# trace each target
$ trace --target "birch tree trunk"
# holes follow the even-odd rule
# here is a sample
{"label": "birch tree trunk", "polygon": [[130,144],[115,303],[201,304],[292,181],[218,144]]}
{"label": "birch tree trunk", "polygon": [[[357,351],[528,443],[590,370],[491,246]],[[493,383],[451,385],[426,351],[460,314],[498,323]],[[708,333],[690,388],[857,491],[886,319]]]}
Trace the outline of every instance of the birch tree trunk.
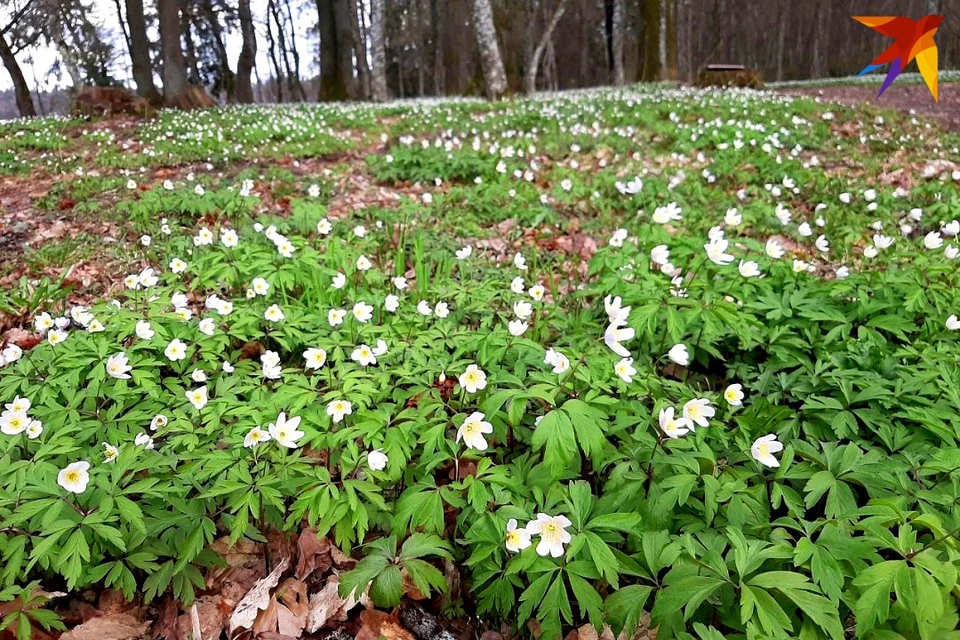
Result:
{"label": "birch tree trunk", "polygon": [[507,88],[506,75],[497,41],[497,37],[490,0],[473,0],[473,10],[474,28],[481,60],[481,64],[488,97],[492,99],[498,98],[504,94]]}
{"label": "birch tree trunk", "polygon": [[129,48],[132,66],[132,72],[137,88],[137,94],[153,103],[159,103],[161,99],[160,94],[154,82],[152,64],[149,51],[149,43],[146,30],[146,24],[142,0],[126,0],[125,5],[127,23],[130,35]]}
{"label": "birch tree trunk", "polygon": [[534,51],[530,65],[526,72],[524,80],[524,92],[529,95],[535,92],[537,75],[539,65],[544,52],[560,19],[565,11],[567,0],[559,0],[552,16]]}
{"label": "birch tree trunk", "polygon": [[239,0],[239,16],[242,38],[242,47],[239,55],[237,67],[236,98],[237,102],[247,104],[253,102],[253,91],[251,81],[251,74],[255,65],[257,45],[255,32],[250,4],[250,0]]}
{"label": "birch tree trunk", "polygon": [[614,0],[612,24],[612,51],[614,75],[614,81],[616,85],[621,86],[625,84],[624,61],[624,0]]}
{"label": "birch tree trunk", "polygon": [[371,63],[371,96],[374,101],[381,102],[387,100],[386,64],[384,0],[370,0],[371,8],[370,41]]}

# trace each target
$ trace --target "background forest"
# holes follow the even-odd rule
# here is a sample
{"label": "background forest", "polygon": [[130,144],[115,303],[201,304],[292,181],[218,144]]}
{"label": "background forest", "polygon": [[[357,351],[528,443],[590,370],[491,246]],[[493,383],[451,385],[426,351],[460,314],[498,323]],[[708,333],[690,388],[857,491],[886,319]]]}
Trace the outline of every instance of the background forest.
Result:
{"label": "background forest", "polygon": [[0,118],[65,111],[69,105],[69,94],[84,86],[126,84],[148,99],[159,100],[161,89],[169,105],[190,85],[202,85],[220,102],[300,102],[468,95],[563,89],[664,79],[687,80],[709,62],[735,62],[760,70],[766,81],[825,77],[854,74],[878,51],[879,36],[848,18],[853,15],[941,13],[947,17],[938,35],[941,68],[953,68],[960,53],[960,4],[946,0],[772,0],[764,3],[748,0],[162,0],[5,0],[4,21],[0,26],[0,54],[13,90],[0,93]]}

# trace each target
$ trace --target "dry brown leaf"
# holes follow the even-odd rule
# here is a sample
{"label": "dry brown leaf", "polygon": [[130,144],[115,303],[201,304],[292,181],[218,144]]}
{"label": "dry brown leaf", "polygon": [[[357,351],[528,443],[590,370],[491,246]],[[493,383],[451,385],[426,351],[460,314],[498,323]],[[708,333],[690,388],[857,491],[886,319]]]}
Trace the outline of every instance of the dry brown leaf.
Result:
{"label": "dry brown leaf", "polygon": [[165,639],[172,640],[176,637],[177,632],[178,612],[178,607],[172,596],[168,595],[165,599],[160,607],[158,616],[153,625],[151,636],[155,640]]}
{"label": "dry brown leaf", "polygon": [[228,535],[218,539],[212,543],[211,549],[220,555],[230,567],[244,566],[252,561],[262,562],[262,549],[260,545],[251,541],[243,539],[231,546]]}
{"label": "dry brown leaf", "polygon": [[289,578],[277,588],[277,596],[280,601],[277,608],[278,628],[279,633],[296,637],[300,635],[307,622],[309,611],[309,604],[306,585],[302,582],[293,578]]}
{"label": "dry brown leaf", "polygon": [[298,580],[303,580],[313,572],[318,571],[322,574],[331,568],[333,562],[330,553],[330,541],[326,538],[318,538],[314,529],[305,529],[301,533],[297,541],[298,561],[295,573]]}
{"label": "dry brown leaf", "polygon": [[252,632],[255,637],[264,632],[276,632],[278,628],[278,619],[279,613],[278,609],[282,607],[275,598],[271,597],[265,609],[259,612],[252,625]]}
{"label": "dry brown leaf", "polygon": [[360,618],[361,627],[356,636],[356,640],[378,640],[382,637],[388,640],[416,640],[412,633],[399,624],[395,617],[376,610],[366,610],[361,613]]}
{"label": "dry brown leaf", "polygon": [[229,632],[231,636],[237,628],[251,628],[258,617],[260,611],[267,609],[271,602],[275,602],[271,595],[271,591],[276,587],[282,574],[289,566],[288,558],[283,558],[269,575],[257,582],[254,586],[238,604],[229,621]]}
{"label": "dry brown leaf", "polygon": [[314,633],[325,626],[329,621],[347,621],[347,614],[358,604],[362,604],[368,608],[372,607],[366,590],[358,600],[351,596],[345,599],[340,597],[338,591],[338,583],[339,577],[334,575],[329,578],[323,589],[310,597],[306,628],[309,633]]}
{"label": "dry brown leaf", "polygon": [[149,623],[139,621],[132,616],[123,613],[106,616],[97,617],[75,627],[61,636],[62,640],[130,640],[141,637],[146,633]]}

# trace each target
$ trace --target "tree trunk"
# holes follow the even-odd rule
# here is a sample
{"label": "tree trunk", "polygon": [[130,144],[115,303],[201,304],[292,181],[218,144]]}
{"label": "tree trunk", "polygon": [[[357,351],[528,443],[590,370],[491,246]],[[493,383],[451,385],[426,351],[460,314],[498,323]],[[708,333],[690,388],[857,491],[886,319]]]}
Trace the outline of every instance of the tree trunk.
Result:
{"label": "tree trunk", "polygon": [[783,81],[784,65],[784,50],[786,26],[786,7],[782,7],[780,12],[777,45],[776,81]]}
{"label": "tree trunk", "polygon": [[666,13],[664,21],[665,25],[665,77],[670,80],[675,81],[678,79],[677,29],[676,12],[676,0],[665,0]]}
{"label": "tree trunk", "polygon": [[384,25],[385,21],[384,8],[384,0],[371,0],[370,46],[372,67],[371,72],[371,96],[374,101],[381,102],[387,100],[386,66],[386,58]]}
{"label": "tree trunk", "polygon": [[[536,81],[539,64],[547,45],[551,38],[552,34],[564,12],[566,7],[566,0],[559,0],[552,16],[534,51],[530,66],[527,70],[524,81],[524,87],[525,93],[529,95],[535,92],[536,88]],[[587,55],[584,50],[583,55]]]}
{"label": "tree trunk", "polygon": [[293,60],[292,79],[299,95],[301,100],[307,102],[307,95],[300,78],[299,72],[300,70],[300,56],[296,41],[296,30],[290,6],[290,0],[283,0],[286,12],[287,22],[295,32],[291,36],[289,50],[292,56]]}
{"label": "tree trunk", "polygon": [[163,66],[163,89],[164,101],[169,105],[175,105],[180,97],[185,95],[189,87],[187,79],[185,62],[180,42],[180,4],[178,0],[158,0],[157,5]]}
{"label": "tree trunk", "polygon": [[212,3],[203,3],[197,8],[201,11],[215,46],[215,53],[219,68],[219,78],[218,83],[214,88],[214,92],[218,93],[228,101],[234,101],[236,86],[236,78],[230,66],[227,52],[223,38],[223,29],[221,25],[221,19]]}
{"label": "tree trunk", "polygon": [[[294,77],[293,70],[288,53],[288,49],[284,32],[284,22],[278,8],[275,0],[268,0],[268,9],[267,22],[272,17],[277,30],[277,36],[276,40],[279,53],[279,60],[283,63],[284,75],[287,85],[288,94],[291,101],[297,100],[297,83]],[[301,96],[299,100],[305,100],[305,96]]]}
{"label": "tree trunk", "polygon": [[5,38],[4,34],[0,33],[0,57],[11,78],[14,88],[17,107],[21,117],[31,117],[36,115],[30,91],[19,65]]}
{"label": "tree trunk", "polygon": [[612,20],[612,50],[614,77],[614,81],[616,85],[621,86],[625,84],[624,60],[624,0],[614,0]]}
{"label": "tree trunk", "polygon": [[357,63],[357,69],[359,81],[361,97],[366,98],[370,96],[370,70],[367,59],[367,47],[362,29],[360,23],[358,14],[362,7],[362,3],[355,0],[347,0],[347,6],[349,11],[350,25],[350,30],[354,47],[354,52]]}
{"label": "tree trunk", "polygon": [[126,24],[123,7],[121,1],[122,0],[113,0],[115,7],[118,20],[124,39],[128,51],[132,48],[132,44],[130,34]]}
{"label": "tree trunk", "polygon": [[413,19],[416,36],[415,37],[416,64],[417,76],[418,96],[423,96],[425,93],[425,65],[424,52],[426,48],[424,39],[423,18],[422,3],[418,0],[414,0],[414,14]]}
{"label": "tree trunk", "polygon": [[270,19],[270,4],[268,4],[268,10],[266,22],[267,49],[268,57],[274,69],[275,83],[275,98],[276,102],[280,103],[284,102],[283,84],[284,80],[284,74],[277,53],[277,43],[273,33],[273,24]]}
{"label": "tree trunk", "polygon": [[132,66],[132,72],[137,88],[137,94],[154,104],[160,104],[161,97],[154,81],[152,62],[150,56],[143,5],[143,0],[125,0],[126,21],[130,31],[129,48]]}
{"label": "tree trunk", "polygon": [[354,76],[354,51],[351,32],[351,24],[347,9],[353,5],[354,0],[333,0],[334,10],[335,26],[337,34],[337,48],[339,72],[346,88],[347,98],[357,98],[356,82]]}
{"label": "tree trunk", "polygon": [[319,101],[338,101],[347,99],[347,87],[346,82],[340,71],[340,49],[342,45],[338,39],[334,0],[316,0],[319,18],[320,50],[320,62],[321,68],[319,94]]}
{"label": "tree trunk", "polygon": [[253,91],[251,83],[251,74],[255,64],[257,45],[256,36],[250,4],[250,0],[239,0],[239,16],[242,38],[242,47],[238,60],[237,69],[236,92],[235,97],[237,102],[246,104],[253,103]]}
{"label": "tree trunk", "polygon": [[433,72],[434,92],[437,96],[442,96],[446,94],[445,85],[444,42],[444,32],[441,23],[441,13],[438,9],[439,0],[430,0],[431,25],[432,35],[434,68]]}
{"label": "tree trunk", "polygon": [[497,37],[490,0],[472,0],[473,8],[474,29],[480,56],[482,69],[488,97],[492,99],[498,98],[504,94],[507,88],[506,75],[497,41]]}
{"label": "tree trunk", "polygon": [[640,51],[642,52],[642,69],[641,80],[646,81],[656,81],[660,79],[661,66],[660,55],[660,29],[661,25],[660,6],[661,0],[643,0],[643,25]]}

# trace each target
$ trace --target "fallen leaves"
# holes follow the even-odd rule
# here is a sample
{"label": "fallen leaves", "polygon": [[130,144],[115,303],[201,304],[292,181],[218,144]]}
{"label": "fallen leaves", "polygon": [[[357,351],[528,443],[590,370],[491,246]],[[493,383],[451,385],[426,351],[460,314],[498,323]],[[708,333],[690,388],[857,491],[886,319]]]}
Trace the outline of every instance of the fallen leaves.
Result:
{"label": "fallen leaves", "polygon": [[75,627],[61,636],[61,640],[131,640],[135,638],[139,638],[145,634],[149,625],[147,622],[141,622],[131,615],[123,613],[95,617]]}
{"label": "fallen leaves", "polygon": [[283,558],[269,575],[257,582],[247,595],[239,602],[230,619],[228,629],[231,635],[239,628],[251,628],[261,611],[268,609],[272,600],[272,590],[278,585],[281,575],[289,567],[289,559]]}

